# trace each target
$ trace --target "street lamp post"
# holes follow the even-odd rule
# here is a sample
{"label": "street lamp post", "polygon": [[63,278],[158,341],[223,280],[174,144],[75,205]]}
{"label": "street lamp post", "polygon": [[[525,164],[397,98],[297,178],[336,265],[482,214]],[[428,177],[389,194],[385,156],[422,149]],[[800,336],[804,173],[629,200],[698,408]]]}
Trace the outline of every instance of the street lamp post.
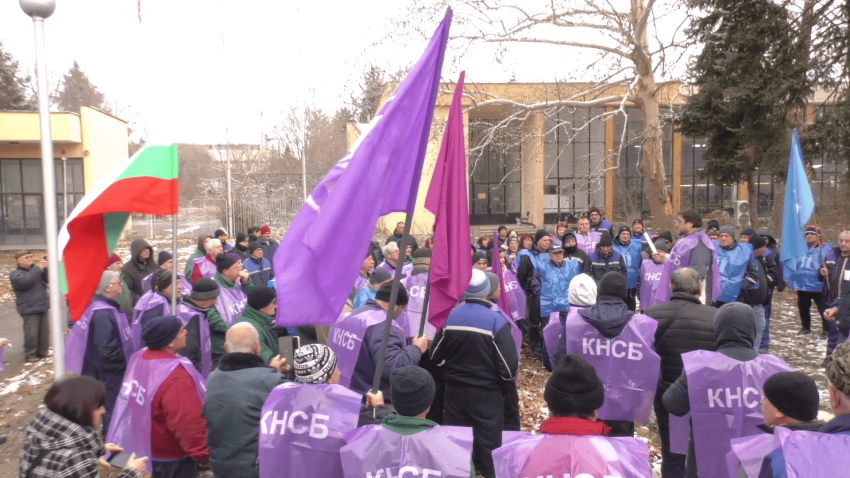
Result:
{"label": "street lamp post", "polygon": [[55,0],[19,0],[20,8],[33,19],[35,39],[41,152],[47,254],[52,264],[48,267],[51,343],[53,348],[54,370],[54,380],[60,380],[65,373],[64,358],[64,347],[58,267],[59,262],[58,251],[58,227],[54,159],[49,107],[44,27],[44,20],[52,15],[55,9]]}
{"label": "street lamp post", "polygon": [[67,157],[63,149],[62,151],[61,160],[62,160],[63,186],[63,205],[64,209],[63,224],[67,221],[68,213],[68,206],[67,183],[67,172],[66,165]]}

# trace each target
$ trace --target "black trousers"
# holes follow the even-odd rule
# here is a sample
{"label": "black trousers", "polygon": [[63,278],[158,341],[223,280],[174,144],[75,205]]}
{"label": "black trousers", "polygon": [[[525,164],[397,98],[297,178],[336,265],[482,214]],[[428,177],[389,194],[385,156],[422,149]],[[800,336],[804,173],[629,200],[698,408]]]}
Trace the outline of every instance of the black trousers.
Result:
{"label": "black trousers", "polygon": [[501,446],[505,412],[504,397],[500,390],[496,390],[465,386],[453,383],[447,383],[445,393],[444,425],[467,426],[473,428],[473,448],[472,457],[475,470],[485,478],[496,478],[492,456],[492,451]]}
{"label": "black trousers", "polygon": [[510,431],[520,431],[521,427],[519,405],[519,398],[516,383],[512,381],[507,381],[503,386],[504,408],[504,419],[503,430]]}
{"label": "black trousers", "polygon": [[124,375],[124,372],[98,372],[95,378],[103,383],[106,389],[106,394],[104,402],[105,412],[101,419],[102,425],[102,436],[107,437],[109,426],[116,401],[120,393]]}
{"label": "black trousers", "polygon": [[821,317],[822,331],[828,331],[830,327],[827,324],[823,316],[825,308],[825,299],[822,292],[815,292],[801,291],[797,290],[798,304],[798,311],[800,316],[802,329],[811,330],[811,324],[812,320],[811,313],[811,304],[814,302]]}
{"label": "black trousers", "polygon": [[198,463],[190,457],[172,460],[159,460],[155,459],[151,460],[153,467],[152,478],[194,478],[198,476]]}
{"label": "black trousers", "polygon": [[601,420],[612,429],[608,437],[634,437],[635,431],[635,427],[634,422],[622,420]]}
{"label": "black trousers", "polygon": [[435,396],[428,414],[425,418],[439,424],[443,424],[444,406],[445,384],[443,369],[435,365],[431,360],[429,353],[423,353],[420,360],[419,366],[429,372],[434,380],[435,384]]}
{"label": "black trousers", "polygon": [[23,321],[24,337],[24,354],[26,359],[47,357],[50,344],[50,337],[49,310],[38,314],[29,314],[21,315]]}
{"label": "black trousers", "polygon": [[637,294],[638,290],[636,288],[632,289],[627,289],[627,297],[626,302],[627,306],[630,311],[635,312],[637,305]]}
{"label": "black trousers", "polygon": [[686,455],[674,453],[670,451],[669,413],[664,406],[661,398],[667,387],[659,387],[657,389],[654,402],[654,408],[658,426],[662,451],[661,478],[684,478],[685,472]]}
{"label": "black trousers", "polygon": [[542,329],[541,320],[541,316],[538,298],[534,297],[533,295],[529,295],[526,304],[526,319],[517,323],[520,327],[523,334],[523,340],[532,350],[536,354],[540,354],[543,349]]}

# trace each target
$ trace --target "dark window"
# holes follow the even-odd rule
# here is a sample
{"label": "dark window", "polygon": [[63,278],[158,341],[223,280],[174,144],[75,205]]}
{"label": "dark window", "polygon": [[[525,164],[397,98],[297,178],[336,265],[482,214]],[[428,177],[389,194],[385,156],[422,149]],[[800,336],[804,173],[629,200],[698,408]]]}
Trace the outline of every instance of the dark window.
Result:
{"label": "dark window", "polygon": [[483,121],[472,122],[469,129],[471,150],[469,155],[470,201],[472,213],[470,220],[474,224],[514,221],[520,217],[521,209],[521,161],[518,131],[511,130],[509,126],[492,131],[497,122]]}

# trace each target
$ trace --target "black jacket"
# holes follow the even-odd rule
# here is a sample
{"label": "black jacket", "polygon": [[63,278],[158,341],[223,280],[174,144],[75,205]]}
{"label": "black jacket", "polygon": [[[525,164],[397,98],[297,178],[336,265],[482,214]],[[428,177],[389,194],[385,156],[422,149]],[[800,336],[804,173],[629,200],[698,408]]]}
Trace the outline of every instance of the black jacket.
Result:
{"label": "black jacket", "polygon": [[16,310],[20,315],[37,314],[41,314],[49,309],[49,298],[46,287],[48,280],[47,269],[41,269],[33,264],[28,270],[18,266],[11,272],[9,277],[11,285],[15,295]]}
{"label": "black jacket", "polygon": [[[533,297],[533,278],[535,267],[530,258],[523,254],[517,267],[517,279],[521,287],[528,297]],[[542,254],[536,244],[529,247],[529,252],[535,256]]]}
{"label": "black jacket", "polygon": [[609,255],[603,255],[598,246],[595,252],[590,255],[591,267],[592,271],[591,274],[598,285],[604,275],[609,272],[617,272],[628,278],[628,271],[626,267],[625,261],[622,255],[616,251],[612,249]]}
{"label": "black jacket", "polygon": [[[113,314],[110,310],[98,310],[93,313],[89,325],[89,330],[81,374],[99,378],[102,373],[112,374],[125,372],[129,357],[125,356],[119,328],[115,322]],[[117,302],[97,294],[92,301],[102,301],[122,312]]]}
{"label": "black jacket", "polygon": [[[387,238],[385,242],[385,245],[391,242],[395,242],[400,245],[403,237],[405,244],[409,244],[412,246],[411,250],[411,254],[417,250],[419,246],[415,238],[409,235],[405,236],[402,234],[398,234],[394,232],[394,233]],[[400,256],[403,257],[405,250],[400,250]]]}
{"label": "black jacket", "polygon": [[504,382],[513,381],[516,376],[518,365],[518,357],[510,326],[500,313],[490,310],[492,304],[485,300],[469,299],[452,310],[442,329],[437,332],[430,350],[432,362],[445,371],[444,375],[446,384],[462,385],[501,391]]}
{"label": "black jacket", "polygon": [[756,259],[757,264],[758,284],[758,288],[754,289],[741,289],[741,301],[749,305],[767,305],[770,300],[770,293],[775,286],[777,278],[776,264],[772,255],[765,257],[763,256]]}
{"label": "black jacket", "polygon": [[[756,326],[754,320],[749,322],[740,320],[728,314],[724,319],[715,322],[715,342],[718,352],[739,361],[749,361],[755,359],[760,354],[753,349],[756,337]],[[688,394],[687,376],[684,370],[679,377],[665,393],[662,398],[665,408],[671,413],[677,416],[683,416],[690,411],[690,406]]]}
{"label": "black jacket", "polygon": [[610,339],[618,336],[632,318],[634,314],[623,300],[617,297],[602,295],[597,298],[597,304],[580,311],[579,314],[586,322],[594,327],[605,339]]}
{"label": "black jacket", "polygon": [[[130,248],[131,258],[124,264],[121,275],[130,291],[132,296],[134,306],[145,292],[142,283],[143,279],[159,269],[153,253],[153,249],[144,239],[137,239],[132,242]],[[150,253],[148,259],[144,262],[138,262],[137,257],[144,249],[148,249]]]}
{"label": "black jacket", "polygon": [[570,248],[564,248],[565,252],[565,260],[576,260],[579,264],[579,272],[592,275],[591,261],[588,254],[577,246]]}
{"label": "black jacket", "polygon": [[655,350],[661,358],[661,369],[659,377],[659,393],[663,393],[682,374],[683,366],[681,354],[697,350],[716,351],[715,338],[715,316],[717,309],[701,303],[698,298],[683,292],[676,292],[671,295],[670,301],[654,305],[645,310],[644,314],[658,321],[655,337]]}

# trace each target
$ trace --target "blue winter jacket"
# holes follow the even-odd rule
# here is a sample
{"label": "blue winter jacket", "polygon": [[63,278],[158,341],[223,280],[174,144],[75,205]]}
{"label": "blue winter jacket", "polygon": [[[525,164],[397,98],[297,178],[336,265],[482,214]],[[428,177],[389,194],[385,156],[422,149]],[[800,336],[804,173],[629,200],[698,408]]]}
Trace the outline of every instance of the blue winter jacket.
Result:
{"label": "blue winter jacket", "polygon": [[267,286],[268,281],[274,279],[274,272],[270,261],[264,257],[259,260],[253,257],[249,257],[243,261],[244,268],[248,273],[254,285],[260,285]]}

